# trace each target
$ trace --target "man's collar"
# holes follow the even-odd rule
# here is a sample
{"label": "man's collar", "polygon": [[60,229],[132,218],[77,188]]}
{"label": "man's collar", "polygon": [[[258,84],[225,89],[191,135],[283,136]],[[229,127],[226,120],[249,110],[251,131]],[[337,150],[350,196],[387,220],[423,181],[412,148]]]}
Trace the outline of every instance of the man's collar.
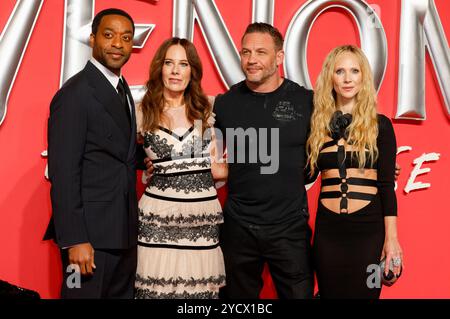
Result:
{"label": "man's collar", "polygon": [[123,77],[122,76],[118,76],[103,65],[93,57],[92,58],[91,56],[90,61],[96,68],[100,70],[100,71],[108,80],[115,89],[116,89],[119,82],[119,79]]}

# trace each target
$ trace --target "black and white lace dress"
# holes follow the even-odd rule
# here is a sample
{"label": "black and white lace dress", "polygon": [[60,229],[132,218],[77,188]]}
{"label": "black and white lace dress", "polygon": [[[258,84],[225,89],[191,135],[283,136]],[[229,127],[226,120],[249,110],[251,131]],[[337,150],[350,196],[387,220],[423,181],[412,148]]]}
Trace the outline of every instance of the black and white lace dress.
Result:
{"label": "black and white lace dress", "polygon": [[139,218],[138,261],[136,281],[136,298],[161,298],[166,299],[179,298],[218,298],[219,288],[225,285],[225,272],[222,252],[219,246],[219,224],[223,222],[222,208],[218,200],[211,172],[210,141],[202,139],[200,131],[192,126],[191,128],[172,131],[162,127],[153,132],[144,132],[144,144],[147,155],[153,160],[154,172],[149,184],[139,202]]}

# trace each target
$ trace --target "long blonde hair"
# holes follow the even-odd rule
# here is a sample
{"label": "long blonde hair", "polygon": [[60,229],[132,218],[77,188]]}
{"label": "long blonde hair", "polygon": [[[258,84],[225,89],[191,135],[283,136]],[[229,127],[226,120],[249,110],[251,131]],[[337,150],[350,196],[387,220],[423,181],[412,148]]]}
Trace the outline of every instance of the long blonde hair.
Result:
{"label": "long blonde hair", "polygon": [[[378,131],[376,92],[374,85],[372,72],[367,59],[361,49],[352,45],[345,45],[337,47],[330,52],[326,58],[316,83],[314,98],[314,109],[311,120],[311,131],[307,142],[308,164],[312,175],[317,167],[317,160],[321,149],[325,142],[327,136],[331,136],[330,120],[337,109],[336,102],[336,93],[333,87],[333,77],[335,65],[337,60],[340,55],[346,52],[350,52],[354,54],[358,60],[362,76],[362,83],[360,91],[357,93],[355,104],[352,111],[352,121],[347,129],[348,135],[347,142],[353,145],[351,156],[356,156],[358,162],[359,168],[363,168],[369,160],[371,166],[378,157],[377,139]],[[365,155],[368,150],[368,156]]]}

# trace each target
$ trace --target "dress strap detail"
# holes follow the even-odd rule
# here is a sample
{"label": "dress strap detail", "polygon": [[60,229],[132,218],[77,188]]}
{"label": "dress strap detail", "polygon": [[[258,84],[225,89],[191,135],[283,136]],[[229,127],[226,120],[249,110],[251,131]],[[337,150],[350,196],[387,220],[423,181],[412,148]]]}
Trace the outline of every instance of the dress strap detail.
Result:
{"label": "dress strap detail", "polygon": [[[342,200],[347,198],[361,200],[365,200],[370,201],[374,198],[375,194],[364,193],[358,192],[350,192],[346,193],[338,191],[324,191],[326,192],[321,192],[320,197],[321,199],[332,198],[341,198],[341,202],[343,201]],[[346,209],[346,206],[342,208]]]}
{"label": "dress strap detail", "polygon": [[219,243],[211,245],[199,246],[176,245],[166,244],[158,244],[148,243],[140,241],[138,241],[138,246],[148,247],[155,248],[164,248],[173,249],[194,250],[207,250],[214,249],[218,247],[219,247]]}
{"label": "dress strap detail", "polygon": [[334,140],[330,140],[332,141],[325,142],[321,148],[321,150],[322,150],[331,146],[332,146],[336,145],[336,141]]}
{"label": "dress strap detail", "polygon": [[203,158],[208,158],[210,157],[210,153],[205,153],[197,154],[191,153],[193,154],[189,154],[180,156],[173,156],[157,159],[151,161],[154,163],[159,163],[177,160],[184,159]]}
{"label": "dress strap detail", "polygon": [[154,176],[167,177],[173,177],[186,175],[190,175],[206,173],[210,172],[212,170],[209,168],[207,169],[195,170],[191,170],[179,172],[171,173],[155,173]]}
{"label": "dress strap detail", "polygon": [[323,179],[321,183],[322,186],[327,186],[338,185],[345,182],[350,185],[365,186],[369,186],[376,187],[377,185],[377,181],[375,180],[363,178],[350,177],[348,178],[331,178]]}
{"label": "dress strap detail", "polygon": [[194,129],[194,125],[193,125],[181,136],[178,135],[171,130],[164,127],[160,125],[157,127],[162,131],[163,131],[168,134],[172,136],[180,141],[183,141]]}
{"label": "dress strap detail", "polygon": [[147,192],[146,190],[144,193],[146,196],[162,200],[176,202],[199,202],[211,200],[214,200],[218,198],[217,195],[205,197],[197,198],[178,198],[163,196]]}

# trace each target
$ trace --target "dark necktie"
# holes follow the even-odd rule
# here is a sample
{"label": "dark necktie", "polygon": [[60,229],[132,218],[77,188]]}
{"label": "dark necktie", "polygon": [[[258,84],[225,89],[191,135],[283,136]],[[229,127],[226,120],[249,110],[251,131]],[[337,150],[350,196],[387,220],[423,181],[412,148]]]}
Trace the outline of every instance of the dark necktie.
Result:
{"label": "dark necktie", "polygon": [[117,90],[123,106],[124,106],[128,119],[129,123],[131,123],[131,117],[130,110],[126,93],[124,84],[122,80],[120,78],[117,86]]}

